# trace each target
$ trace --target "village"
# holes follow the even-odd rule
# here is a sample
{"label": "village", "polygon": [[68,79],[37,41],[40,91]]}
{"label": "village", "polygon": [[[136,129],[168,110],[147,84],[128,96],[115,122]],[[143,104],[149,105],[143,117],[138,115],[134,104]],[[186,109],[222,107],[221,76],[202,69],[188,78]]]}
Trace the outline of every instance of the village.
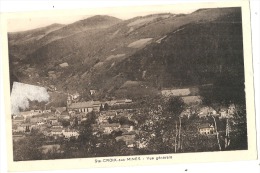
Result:
{"label": "village", "polygon": [[[142,132],[140,125],[133,115],[141,115],[141,108],[131,108],[134,103],[131,99],[118,99],[107,101],[87,101],[83,102],[75,101],[72,95],[68,95],[67,100],[67,107],[53,107],[35,110],[24,111],[12,116],[12,126],[13,140],[18,141],[21,139],[26,138],[26,135],[31,134],[36,131],[39,133],[43,134],[46,139],[44,146],[48,146],[48,144],[55,144],[57,140],[69,141],[73,138],[76,139],[80,136],[79,126],[81,125],[94,115],[94,121],[91,125],[92,131],[92,135],[99,137],[103,135],[117,134],[113,136],[116,141],[123,141],[128,148],[138,147],[139,148],[146,148],[147,143],[137,140],[137,135]],[[166,89],[161,91],[161,93],[164,97],[175,96],[181,97],[188,106],[185,109],[180,115],[180,117],[188,119],[192,116],[195,116],[202,119],[208,117],[213,117],[215,123],[205,121],[197,126],[194,133],[202,135],[216,135],[218,132],[216,126],[215,118],[231,120],[235,112],[235,106],[231,105],[228,107],[222,107],[219,111],[215,110],[211,107],[206,106],[202,106],[198,96],[191,96],[191,89]],[[227,136],[231,129],[227,120],[227,122],[225,131]],[[91,94],[94,94],[94,91],[90,90]]]}

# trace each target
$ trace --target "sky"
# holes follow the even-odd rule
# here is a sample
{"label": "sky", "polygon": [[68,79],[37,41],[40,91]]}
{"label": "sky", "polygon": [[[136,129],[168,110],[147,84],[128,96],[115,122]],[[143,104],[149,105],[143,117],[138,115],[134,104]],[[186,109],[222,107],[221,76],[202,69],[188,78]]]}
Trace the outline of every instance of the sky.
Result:
{"label": "sky", "polygon": [[184,13],[190,13],[200,8],[196,6],[187,6],[173,5],[167,6],[143,6],[135,7],[113,8],[98,9],[78,10],[62,11],[60,10],[56,12],[50,11],[44,13],[40,12],[23,13],[13,13],[10,18],[7,22],[7,28],[8,32],[12,32],[23,31],[33,29],[50,25],[54,23],[67,24],[90,17],[96,15],[108,15],[116,17],[124,20],[132,18],[138,16],[143,16],[151,14],[160,13],[171,13],[175,14]]}

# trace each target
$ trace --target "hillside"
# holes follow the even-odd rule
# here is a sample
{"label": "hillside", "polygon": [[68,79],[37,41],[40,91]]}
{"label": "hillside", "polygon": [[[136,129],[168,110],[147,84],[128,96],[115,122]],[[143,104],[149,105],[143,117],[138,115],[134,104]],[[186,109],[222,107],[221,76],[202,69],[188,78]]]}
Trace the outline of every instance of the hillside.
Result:
{"label": "hillside", "polygon": [[12,56],[19,59],[27,59],[29,55],[36,51],[40,48],[53,42],[57,40],[71,36],[78,33],[85,32],[89,30],[100,30],[111,26],[121,21],[121,20],[113,17],[107,16],[95,16],[82,20],[78,21],[68,25],[54,24],[44,27],[27,31],[11,33],[8,34],[9,44],[9,48]]}
{"label": "hillside", "polygon": [[[134,95],[147,95],[156,94],[160,88],[167,87],[181,87],[213,83],[220,77],[224,75],[236,75],[239,79],[243,79],[244,72],[243,67],[243,53],[241,12],[240,8],[220,8],[216,9],[201,9],[190,14],[182,15],[165,13],[161,14],[155,14],[131,19],[123,21],[107,16],[95,16],[91,18],[68,25],[49,33],[38,41],[34,41],[35,45],[31,51],[27,51],[23,48],[24,44],[20,41],[10,34],[9,41],[9,53],[11,60],[13,66],[11,70],[17,75],[18,80],[28,83],[45,86],[54,85],[61,91],[73,92],[77,91],[86,96],[89,89],[98,89],[101,97],[107,96],[126,97],[130,97]],[[59,65],[66,63],[66,68]],[[22,54],[26,55],[22,58],[18,59]]]}

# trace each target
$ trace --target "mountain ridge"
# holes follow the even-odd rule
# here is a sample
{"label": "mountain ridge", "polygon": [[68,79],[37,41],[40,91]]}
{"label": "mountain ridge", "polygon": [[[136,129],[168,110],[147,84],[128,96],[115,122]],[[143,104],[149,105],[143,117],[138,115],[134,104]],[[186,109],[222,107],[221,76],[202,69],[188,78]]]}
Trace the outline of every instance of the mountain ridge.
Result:
{"label": "mountain ridge", "polygon": [[[94,88],[100,91],[101,97],[110,96],[124,97],[131,96],[132,93],[125,90],[127,81],[135,81],[141,85],[130,86],[131,92],[139,89],[148,95],[158,93],[160,88],[169,87],[180,87],[194,85],[199,85],[205,83],[212,83],[225,72],[231,75],[231,72],[239,73],[243,74],[243,53],[241,8],[218,8],[216,9],[208,9],[198,10],[190,14],[181,15],[164,13],[138,17],[114,23],[110,27],[98,29],[89,29],[88,32],[80,32],[51,42],[40,47],[28,55],[14,67],[19,79],[25,82],[40,85],[56,85],[59,90],[71,92],[78,91],[83,95],[87,95],[87,91]],[[64,68],[58,65],[66,62],[69,66]],[[232,29],[236,29],[235,33]]]}

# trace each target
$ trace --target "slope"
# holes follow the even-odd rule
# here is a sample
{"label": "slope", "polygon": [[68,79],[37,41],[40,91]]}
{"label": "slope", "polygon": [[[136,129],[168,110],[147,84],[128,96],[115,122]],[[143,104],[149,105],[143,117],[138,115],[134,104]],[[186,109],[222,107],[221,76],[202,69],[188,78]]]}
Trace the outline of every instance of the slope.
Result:
{"label": "slope", "polygon": [[[242,39],[241,10],[238,8],[224,8],[220,9],[203,9],[187,15],[178,15],[165,13],[133,18],[129,20],[119,22],[109,27],[99,29],[91,29],[71,35],[66,33],[64,38],[59,39],[46,44],[40,47],[30,54],[26,56],[26,60],[20,61],[13,69],[18,71],[16,76],[23,82],[41,85],[55,85],[58,90],[72,92],[77,91],[84,95],[90,88],[99,89],[102,98],[106,95],[115,96],[120,91],[122,96],[126,96],[126,93],[122,92],[122,85],[129,81],[136,81],[141,85],[137,85],[133,90],[140,88],[144,91],[147,87],[149,91],[145,93],[156,93],[156,90],[165,87],[181,87],[213,82],[221,73],[229,71],[243,74],[243,50]],[[61,67],[59,64],[67,62],[68,67]]]}

